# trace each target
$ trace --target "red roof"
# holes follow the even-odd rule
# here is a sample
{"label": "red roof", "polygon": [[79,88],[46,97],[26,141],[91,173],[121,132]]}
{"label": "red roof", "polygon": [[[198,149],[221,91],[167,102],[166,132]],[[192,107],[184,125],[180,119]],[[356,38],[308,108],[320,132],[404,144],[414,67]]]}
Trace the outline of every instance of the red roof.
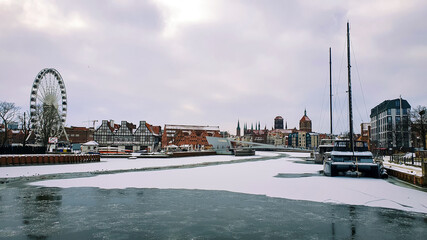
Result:
{"label": "red roof", "polygon": [[146,126],[149,130],[150,131],[153,133],[158,135],[159,134],[160,134],[161,127],[159,126],[154,126],[147,123],[146,122]]}
{"label": "red roof", "polygon": [[311,121],[308,116],[305,115],[301,118],[300,122],[305,121]]}

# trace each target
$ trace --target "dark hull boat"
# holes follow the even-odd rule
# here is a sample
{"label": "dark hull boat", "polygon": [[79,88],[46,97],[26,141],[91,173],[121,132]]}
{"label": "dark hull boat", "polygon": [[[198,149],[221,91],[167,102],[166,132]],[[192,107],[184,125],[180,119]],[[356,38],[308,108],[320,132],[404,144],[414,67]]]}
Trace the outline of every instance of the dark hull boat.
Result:
{"label": "dark hull boat", "polygon": [[236,156],[251,156],[255,155],[255,150],[252,148],[238,148],[234,150],[235,157]]}
{"label": "dark hull boat", "polygon": [[368,149],[366,142],[358,141],[354,142],[355,146],[353,151],[351,148],[350,141],[348,140],[337,140],[334,145],[334,149],[331,153],[331,157],[324,162],[324,174],[327,176],[337,176],[341,174],[345,175],[366,176],[377,178],[386,178],[387,174],[381,163],[374,161],[373,155]]}

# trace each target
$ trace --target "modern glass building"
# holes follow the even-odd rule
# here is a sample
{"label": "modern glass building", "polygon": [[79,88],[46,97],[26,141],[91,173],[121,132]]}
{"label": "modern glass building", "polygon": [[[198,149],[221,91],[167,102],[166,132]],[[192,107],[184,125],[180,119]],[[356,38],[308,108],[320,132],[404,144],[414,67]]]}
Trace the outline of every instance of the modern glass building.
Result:
{"label": "modern glass building", "polygon": [[412,147],[410,140],[410,133],[411,131],[409,122],[410,118],[410,112],[411,106],[407,101],[401,98],[390,100],[385,100],[380,104],[371,109],[370,119],[371,117],[371,142],[379,148],[386,148],[390,150],[405,150]]}

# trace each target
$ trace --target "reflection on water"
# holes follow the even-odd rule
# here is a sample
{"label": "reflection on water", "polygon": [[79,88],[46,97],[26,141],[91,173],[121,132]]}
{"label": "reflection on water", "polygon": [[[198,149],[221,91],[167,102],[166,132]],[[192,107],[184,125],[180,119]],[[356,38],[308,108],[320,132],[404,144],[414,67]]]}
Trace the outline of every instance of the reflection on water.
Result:
{"label": "reflection on water", "polygon": [[61,201],[62,197],[59,192],[59,189],[51,188],[36,188],[34,189],[26,188],[18,193],[17,201],[21,203],[19,207],[22,212],[22,229],[25,235],[30,239],[47,239],[49,234],[56,232],[60,228],[59,224],[59,220]]}
{"label": "reflection on water", "polygon": [[427,232],[426,214],[411,213],[388,209],[298,201],[260,196],[218,191],[139,189],[109,190],[94,188],[77,188],[67,189],[25,187],[21,188],[5,188],[0,191],[0,239],[133,239],[137,238],[150,239],[163,239],[167,238],[180,239],[200,238],[205,239],[232,238],[272,239],[400,239],[404,238],[421,239]]}

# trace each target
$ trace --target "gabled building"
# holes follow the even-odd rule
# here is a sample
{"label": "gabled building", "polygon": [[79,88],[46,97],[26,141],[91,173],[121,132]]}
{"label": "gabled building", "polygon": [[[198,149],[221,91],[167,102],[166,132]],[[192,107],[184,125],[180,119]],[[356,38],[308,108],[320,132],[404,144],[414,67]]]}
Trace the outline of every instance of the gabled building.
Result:
{"label": "gabled building", "polygon": [[98,127],[94,133],[94,140],[102,147],[109,146],[113,146],[114,144],[114,136],[119,127],[119,125],[115,125],[113,120],[109,121],[105,120],[103,120],[100,127]]}
{"label": "gabled building", "polygon": [[252,138],[252,142],[261,143],[262,143],[266,144],[267,142],[268,130],[266,129],[262,130],[253,130]]}
{"label": "gabled building", "polygon": [[161,127],[159,126],[154,126],[149,124],[145,121],[140,121],[139,127],[138,127],[134,133],[134,141],[140,143],[140,144],[144,150],[156,150],[160,148],[161,134]]}
{"label": "gabled building", "polygon": [[121,124],[119,128],[115,133],[113,138],[115,143],[120,143],[120,145],[128,146],[132,146],[132,149],[128,149],[131,147],[127,147],[126,149],[131,150],[133,150],[133,146],[135,141],[133,132],[137,126],[135,125],[126,121],[121,121]]}
{"label": "gabled building", "polygon": [[267,140],[267,144],[271,144],[277,146],[288,146],[288,137],[293,131],[294,130],[282,129],[273,129],[275,130],[268,131]]}
{"label": "gabled building", "polygon": [[[8,129],[7,132],[7,139],[5,143],[4,144],[5,146],[14,145],[22,145],[25,139],[25,135],[23,130],[16,130]],[[1,125],[0,127],[0,146],[4,145],[3,144],[5,132],[5,128],[1,128]]]}
{"label": "gabled building", "polygon": [[220,132],[219,126],[206,126],[184,125],[172,125],[166,124],[163,131],[162,140],[162,147],[166,148],[171,145],[180,146],[187,146],[185,147],[191,146],[192,149],[203,149],[209,145],[208,140],[207,142],[206,136],[217,137],[221,137]]}
{"label": "gabled building", "polygon": [[297,148],[314,149],[318,147],[320,142],[321,137],[320,134],[312,132],[307,132],[299,130],[288,135],[288,146],[291,147]]}
{"label": "gabled building", "polygon": [[114,121],[103,120],[101,126],[95,131],[94,136],[94,140],[98,143],[100,147],[117,147],[121,149],[125,149],[135,151],[144,150],[151,151],[155,151],[160,148],[161,132],[161,126],[153,126],[149,124],[144,121],[140,121],[138,128],[133,124],[126,121],[122,121],[120,125],[114,124]]}
{"label": "gabled building", "polygon": [[[67,134],[69,142],[72,144],[80,144],[85,143],[91,141],[93,141],[94,137],[93,135],[94,133],[94,129],[92,128],[80,127],[74,126],[70,126],[72,127],[65,127],[65,130]],[[65,141],[67,140],[65,136],[66,135],[62,135],[60,139],[60,141]]]}

